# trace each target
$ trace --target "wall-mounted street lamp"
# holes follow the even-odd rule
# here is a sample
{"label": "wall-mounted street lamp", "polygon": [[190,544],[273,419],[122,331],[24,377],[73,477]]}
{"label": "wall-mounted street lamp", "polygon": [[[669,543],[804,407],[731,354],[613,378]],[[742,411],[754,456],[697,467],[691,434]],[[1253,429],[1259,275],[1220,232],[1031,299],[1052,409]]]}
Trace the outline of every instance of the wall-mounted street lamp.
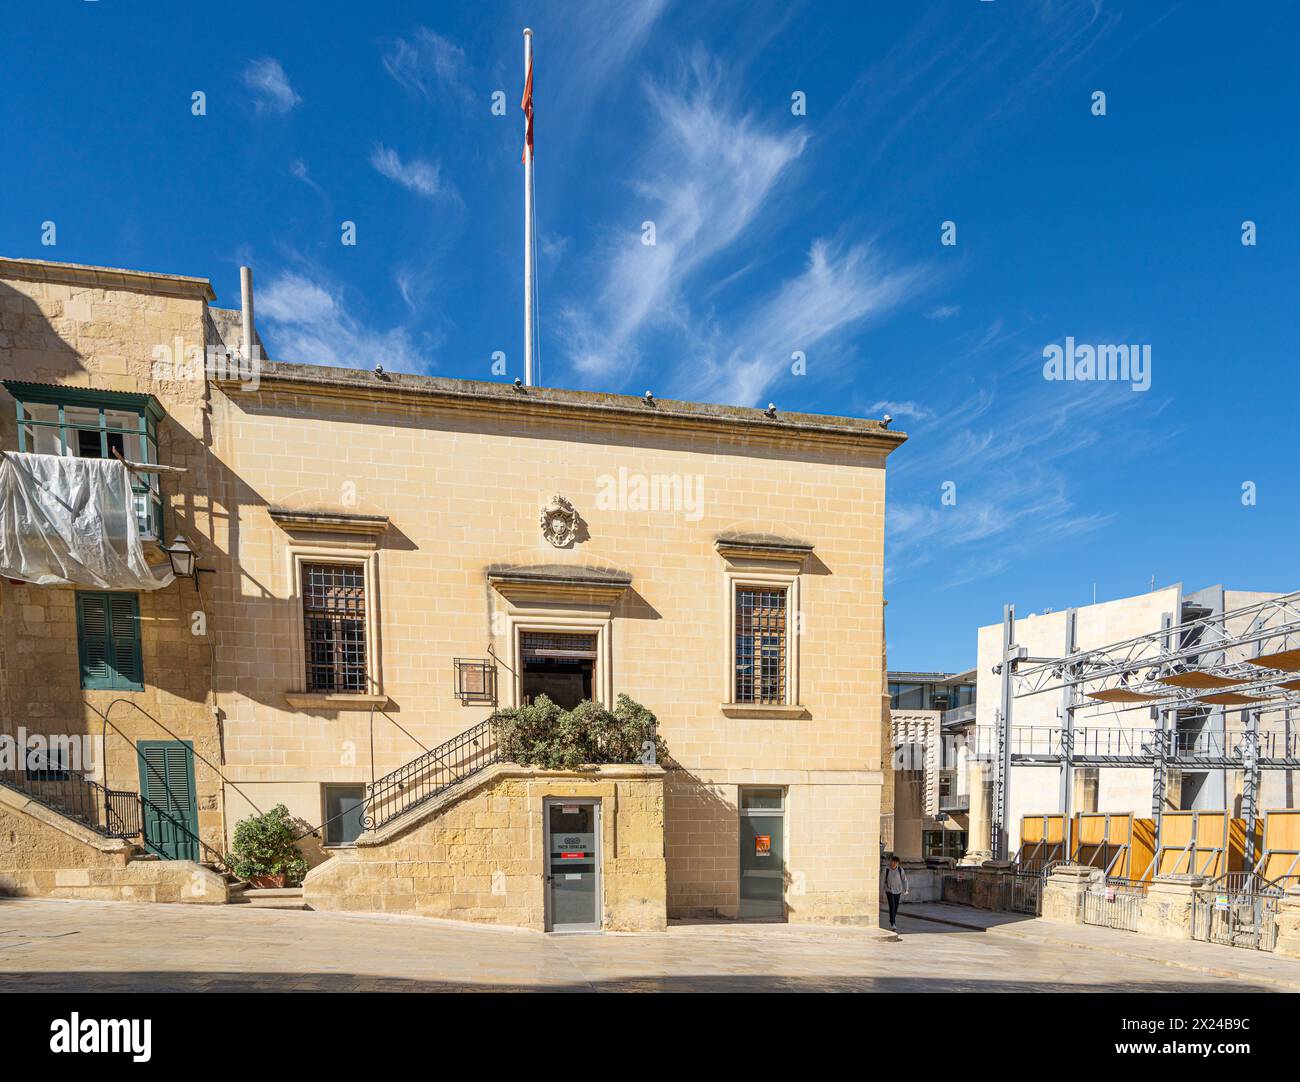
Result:
{"label": "wall-mounted street lamp", "polygon": [[167,554],[173,574],[177,577],[189,577],[193,579],[196,590],[199,586],[199,574],[204,573],[215,573],[213,569],[206,569],[197,567],[197,555],[182,535],[178,534],[173,541],[171,545],[161,550]]}

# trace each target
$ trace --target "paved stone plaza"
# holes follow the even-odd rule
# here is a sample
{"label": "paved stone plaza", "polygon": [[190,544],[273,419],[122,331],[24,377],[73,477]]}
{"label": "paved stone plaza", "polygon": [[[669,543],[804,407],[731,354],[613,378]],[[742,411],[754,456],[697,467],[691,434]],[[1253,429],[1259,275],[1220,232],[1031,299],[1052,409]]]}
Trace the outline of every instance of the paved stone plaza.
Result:
{"label": "paved stone plaza", "polygon": [[881,941],[868,932],[769,925],[698,924],[673,926],[667,933],[554,936],[414,918],[218,907],[39,900],[0,900],[0,991],[389,991],[539,990],[632,991],[858,990],[863,991],[1278,991],[1300,987],[1300,963],[1224,948],[1184,943],[1191,968],[1123,952],[1146,949],[1132,934],[1091,929],[1060,929],[1032,919],[982,930],[903,916],[901,941]]}

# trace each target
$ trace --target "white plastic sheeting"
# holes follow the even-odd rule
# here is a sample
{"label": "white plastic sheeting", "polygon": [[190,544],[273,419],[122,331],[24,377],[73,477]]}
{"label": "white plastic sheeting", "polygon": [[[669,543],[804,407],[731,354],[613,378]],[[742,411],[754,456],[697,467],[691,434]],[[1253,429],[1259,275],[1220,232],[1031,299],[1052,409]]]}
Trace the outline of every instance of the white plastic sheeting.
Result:
{"label": "white plastic sheeting", "polygon": [[170,585],[174,577],[169,568],[157,576],[144,558],[129,473],[122,461],[7,452],[0,459],[0,576],[40,585],[74,585],[105,589],[154,590]]}

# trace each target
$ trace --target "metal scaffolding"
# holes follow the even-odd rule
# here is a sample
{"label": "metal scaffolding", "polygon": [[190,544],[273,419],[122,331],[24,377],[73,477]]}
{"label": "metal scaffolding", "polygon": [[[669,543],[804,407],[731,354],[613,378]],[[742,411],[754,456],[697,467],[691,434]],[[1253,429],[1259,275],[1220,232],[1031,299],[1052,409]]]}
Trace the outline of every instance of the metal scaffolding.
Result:
{"label": "metal scaffolding", "polygon": [[[994,761],[991,839],[993,852],[1001,859],[1008,859],[1011,767],[1032,766],[1060,769],[1060,810],[1069,823],[1073,767],[1149,767],[1152,772],[1152,811],[1158,838],[1170,770],[1242,770],[1242,818],[1247,821],[1248,857],[1253,864],[1261,770],[1300,770],[1300,742],[1292,724],[1292,712],[1300,707],[1300,591],[1231,610],[1203,615],[1175,624],[1173,614],[1165,614],[1162,629],[1091,650],[1077,650],[1076,609],[1065,612],[1065,639],[1060,657],[1036,658],[1016,643],[1014,606],[1004,606],[1001,662],[993,670],[1000,675],[1000,701],[992,734],[976,732],[977,754]],[[1015,701],[1052,692],[1060,692],[1059,724],[1052,726],[1016,726]],[[1076,712],[1106,705],[1114,715],[1133,710],[1148,710],[1151,722],[1147,727],[1078,726]],[[1180,728],[1179,723],[1214,716],[1225,719],[1219,728]],[[1260,732],[1260,717],[1265,714],[1282,719],[1282,731]],[[1232,730],[1225,721],[1231,713],[1244,719]]]}

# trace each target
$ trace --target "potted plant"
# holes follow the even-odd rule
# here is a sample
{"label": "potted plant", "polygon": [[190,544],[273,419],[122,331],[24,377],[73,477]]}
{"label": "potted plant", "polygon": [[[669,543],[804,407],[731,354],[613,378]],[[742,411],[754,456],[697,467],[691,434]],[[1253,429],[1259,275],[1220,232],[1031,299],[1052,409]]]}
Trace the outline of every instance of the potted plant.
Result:
{"label": "potted plant", "polygon": [[235,875],[248,881],[254,888],[278,888],[300,884],[307,871],[307,864],[295,843],[294,820],[285,805],[278,804],[268,812],[242,820],[236,826],[233,839],[233,850],[226,858],[226,863]]}

